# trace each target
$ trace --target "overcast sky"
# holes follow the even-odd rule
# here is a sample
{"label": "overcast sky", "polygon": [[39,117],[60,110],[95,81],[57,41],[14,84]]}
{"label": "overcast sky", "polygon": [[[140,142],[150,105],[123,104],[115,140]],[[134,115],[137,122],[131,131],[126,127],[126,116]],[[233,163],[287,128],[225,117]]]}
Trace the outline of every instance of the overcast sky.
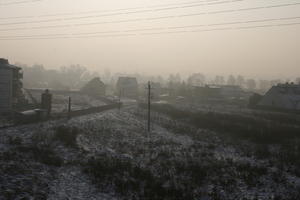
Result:
{"label": "overcast sky", "polygon": [[[260,78],[283,78],[300,76],[300,23],[300,5],[300,0],[242,0],[238,1],[218,0],[103,0],[44,0],[33,2],[22,0],[0,0],[0,57],[8,58],[11,63],[19,62],[31,65],[35,63],[43,64],[46,68],[57,68],[64,65],[81,64],[92,70],[104,71],[106,67],[113,72],[144,73],[155,75],[163,75],[171,73],[181,73],[185,75],[195,72],[201,72],[208,75],[221,74],[240,74],[251,77]],[[227,24],[232,22],[240,22],[233,24]],[[253,20],[261,21],[254,23]],[[274,5],[279,7],[269,7]]]}

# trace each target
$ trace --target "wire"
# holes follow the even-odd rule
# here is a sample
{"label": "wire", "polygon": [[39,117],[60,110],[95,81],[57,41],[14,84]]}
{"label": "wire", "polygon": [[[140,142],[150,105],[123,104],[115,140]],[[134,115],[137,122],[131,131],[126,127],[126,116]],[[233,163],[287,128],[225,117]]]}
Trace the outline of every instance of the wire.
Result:
{"label": "wire", "polygon": [[24,16],[10,17],[0,18],[0,20],[15,19],[32,18],[51,17],[59,16],[78,15],[87,14],[103,12],[111,12],[118,11],[133,10],[140,9],[153,8],[170,6],[179,5],[193,4],[197,3],[206,2],[212,2],[221,1],[219,0],[204,0],[200,1],[193,1],[180,3],[164,4],[155,5],[149,6],[131,7],[127,8],[123,8],[106,10],[98,10],[81,12],[63,13],[52,14],[48,14],[32,16]]}
{"label": "wire", "polygon": [[[115,31],[93,32],[84,33],[66,34],[54,34],[40,35],[18,36],[0,36],[0,40],[17,40],[22,39],[20,40],[29,39],[63,39],[82,38],[103,37],[107,37],[134,36],[138,34],[124,34],[127,32],[151,31],[163,30],[167,30],[182,29],[209,26],[233,25],[240,24],[246,24],[262,22],[279,21],[298,19],[300,19],[300,17],[289,17],[287,18],[282,18],[264,19],[260,20],[242,21],[230,22],[224,23],[206,24],[198,25],[170,27],[160,28],[138,29],[134,29],[119,31]],[[260,25],[237,27],[229,27],[209,29],[195,30],[171,31],[163,32],[145,33],[141,33],[138,35],[150,35],[171,34],[177,33],[198,32],[209,31],[224,30],[228,30],[247,29],[252,28],[280,26],[296,25],[300,24],[300,22],[292,22],[294,23],[272,24]],[[106,33],[121,33],[123,34],[105,35],[94,35],[97,34],[103,34]],[[84,36],[78,36],[82,34]]]}
{"label": "wire", "polygon": [[197,7],[202,6],[208,6],[220,4],[225,4],[229,3],[245,1],[243,0],[231,0],[227,1],[217,2],[212,3],[198,4],[189,5],[185,6],[181,6],[162,8],[155,9],[143,10],[136,11],[124,12],[114,13],[97,15],[93,15],[76,17],[63,18],[51,19],[42,20],[30,21],[12,22],[4,23],[0,23],[0,25],[15,25],[24,24],[43,23],[51,22],[64,21],[76,20],[80,19],[97,18],[104,17],[122,15],[127,15],[141,13],[154,12],[158,12],[168,10],[182,9],[189,8]]}
{"label": "wire", "polygon": [[267,9],[283,7],[300,5],[300,3],[292,3],[290,4],[283,4],[267,6],[254,7],[248,8],[234,9],[217,11],[207,12],[189,14],[177,15],[172,15],[159,17],[145,18],[138,18],[125,20],[107,21],[101,22],[83,23],[77,24],[57,25],[40,26],[32,27],[28,27],[4,29],[0,29],[0,31],[22,30],[42,29],[61,28],[67,28],[81,26],[87,26],[103,24],[125,23],[131,22],[148,21],[152,21],[166,19],[179,18],[204,15],[216,14],[227,13],[242,12],[246,11],[255,10]]}
{"label": "wire", "polygon": [[4,3],[0,3],[0,6],[7,6],[11,5],[22,4],[31,3],[45,1],[43,0],[25,0],[23,1],[19,1]]}
{"label": "wire", "polygon": [[285,26],[289,26],[300,25],[300,22],[296,22],[294,23],[275,24],[261,25],[250,26],[232,27],[221,28],[209,29],[196,30],[186,31],[179,31],[165,32],[147,33],[143,33],[140,35],[155,35],[170,34],[187,33],[207,32],[214,31],[234,30],[252,29],[257,28],[277,27]]}

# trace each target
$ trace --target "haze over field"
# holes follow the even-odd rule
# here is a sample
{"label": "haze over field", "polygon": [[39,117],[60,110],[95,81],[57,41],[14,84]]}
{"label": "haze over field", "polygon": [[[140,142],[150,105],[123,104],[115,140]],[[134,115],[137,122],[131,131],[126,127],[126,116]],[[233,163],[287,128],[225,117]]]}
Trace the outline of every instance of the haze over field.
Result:
{"label": "haze over field", "polygon": [[102,71],[107,68],[114,72],[145,73],[156,75],[164,75],[177,72],[187,76],[195,71],[213,75],[218,74],[241,74],[246,76],[270,78],[293,78],[299,76],[300,28],[300,5],[298,0],[288,0],[284,1],[276,0],[242,0],[236,1],[214,0],[203,1],[173,0],[131,0],[127,1],[117,0],[104,1],[92,0],[87,1],[79,0],[43,0],[35,2],[0,0],[0,56],[8,58],[11,63],[19,62],[31,65],[38,62],[48,68],[58,68],[63,65],[80,64],[85,66],[92,70]]}

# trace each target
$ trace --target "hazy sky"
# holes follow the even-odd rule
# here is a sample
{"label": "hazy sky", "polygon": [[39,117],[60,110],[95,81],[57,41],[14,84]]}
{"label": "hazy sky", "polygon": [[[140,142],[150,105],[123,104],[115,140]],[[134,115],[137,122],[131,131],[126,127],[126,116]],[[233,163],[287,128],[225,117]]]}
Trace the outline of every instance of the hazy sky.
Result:
{"label": "hazy sky", "polygon": [[[43,64],[49,68],[57,68],[63,65],[80,64],[94,70],[102,71],[107,67],[113,72],[129,72],[150,73],[154,75],[162,75],[170,73],[182,73],[186,75],[193,72],[201,72],[208,75],[219,74],[240,74],[260,78],[295,77],[300,75],[300,0],[242,0],[238,1],[218,0],[111,0],[44,0],[33,2],[22,0],[0,0],[0,57],[8,58],[11,63],[19,62],[31,65],[35,63]],[[256,28],[245,28],[245,27],[261,26]],[[274,5],[280,5],[280,7],[269,7]],[[227,24],[232,22],[240,22],[233,24]]]}

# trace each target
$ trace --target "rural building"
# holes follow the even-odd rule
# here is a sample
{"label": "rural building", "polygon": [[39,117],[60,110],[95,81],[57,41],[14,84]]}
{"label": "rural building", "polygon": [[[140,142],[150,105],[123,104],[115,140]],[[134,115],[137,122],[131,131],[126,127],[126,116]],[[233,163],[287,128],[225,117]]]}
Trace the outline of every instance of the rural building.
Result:
{"label": "rural building", "polygon": [[121,94],[122,97],[134,98],[135,100],[138,96],[138,83],[136,78],[134,77],[119,77],[116,87],[117,91],[117,95]]}
{"label": "rural building", "polygon": [[11,111],[15,108],[13,107],[21,103],[24,103],[25,99],[23,94],[22,87],[23,86],[21,80],[23,77],[23,75],[21,71],[21,68],[11,65],[9,63],[7,59],[0,58],[0,113],[12,112]]}
{"label": "rural building", "polygon": [[273,86],[262,98],[258,105],[260,107],[279,110],[296,111],[300,111],[300,85],[295,84],[291,83],[287,83],[285,84],[278,84],[277,86]]}
{"label": "rural building", "polygon": [[221,95],[225,98],[233,99],[237,99],[242,97],[246,94],[245,93],[240,86],[232,85],[222,85],[221,87],[220,85],[221,91]]}
{"label": "rural building", "polygon": [[81,92],[84,94],[86,94],[93,97],[101,97],[105,96],[106,91],[106,87],[104,83],[103,83],[98,76],[90,81],[83,87],[82,86]]}
{"label": "rural building", "polygon": [[206,100],[217,99],[221,98],[221,88],[217,86],[213,86],[207,85],[203,87],[201,86],[194,86],[194,95],[196,99],[202,100]]}
{"label": "rural building", "polygon": [[215,100],[238,99],[244,96],[246,94],[245,93],[239,86],[223,85],[206,85],[204,86],[194,86],[194,97],[198,98],[196,99],[207,100]]}
{"label": "rural building", "polygon": [[[151,88],[152,86],[151,94],[153,99],[158,99],[159,97],[159,96],[163,94],[162,92],[162,88],[160,83],[158,82],[151,82]],[[147,87],[145,85],[145,87],[143,89]]]}

